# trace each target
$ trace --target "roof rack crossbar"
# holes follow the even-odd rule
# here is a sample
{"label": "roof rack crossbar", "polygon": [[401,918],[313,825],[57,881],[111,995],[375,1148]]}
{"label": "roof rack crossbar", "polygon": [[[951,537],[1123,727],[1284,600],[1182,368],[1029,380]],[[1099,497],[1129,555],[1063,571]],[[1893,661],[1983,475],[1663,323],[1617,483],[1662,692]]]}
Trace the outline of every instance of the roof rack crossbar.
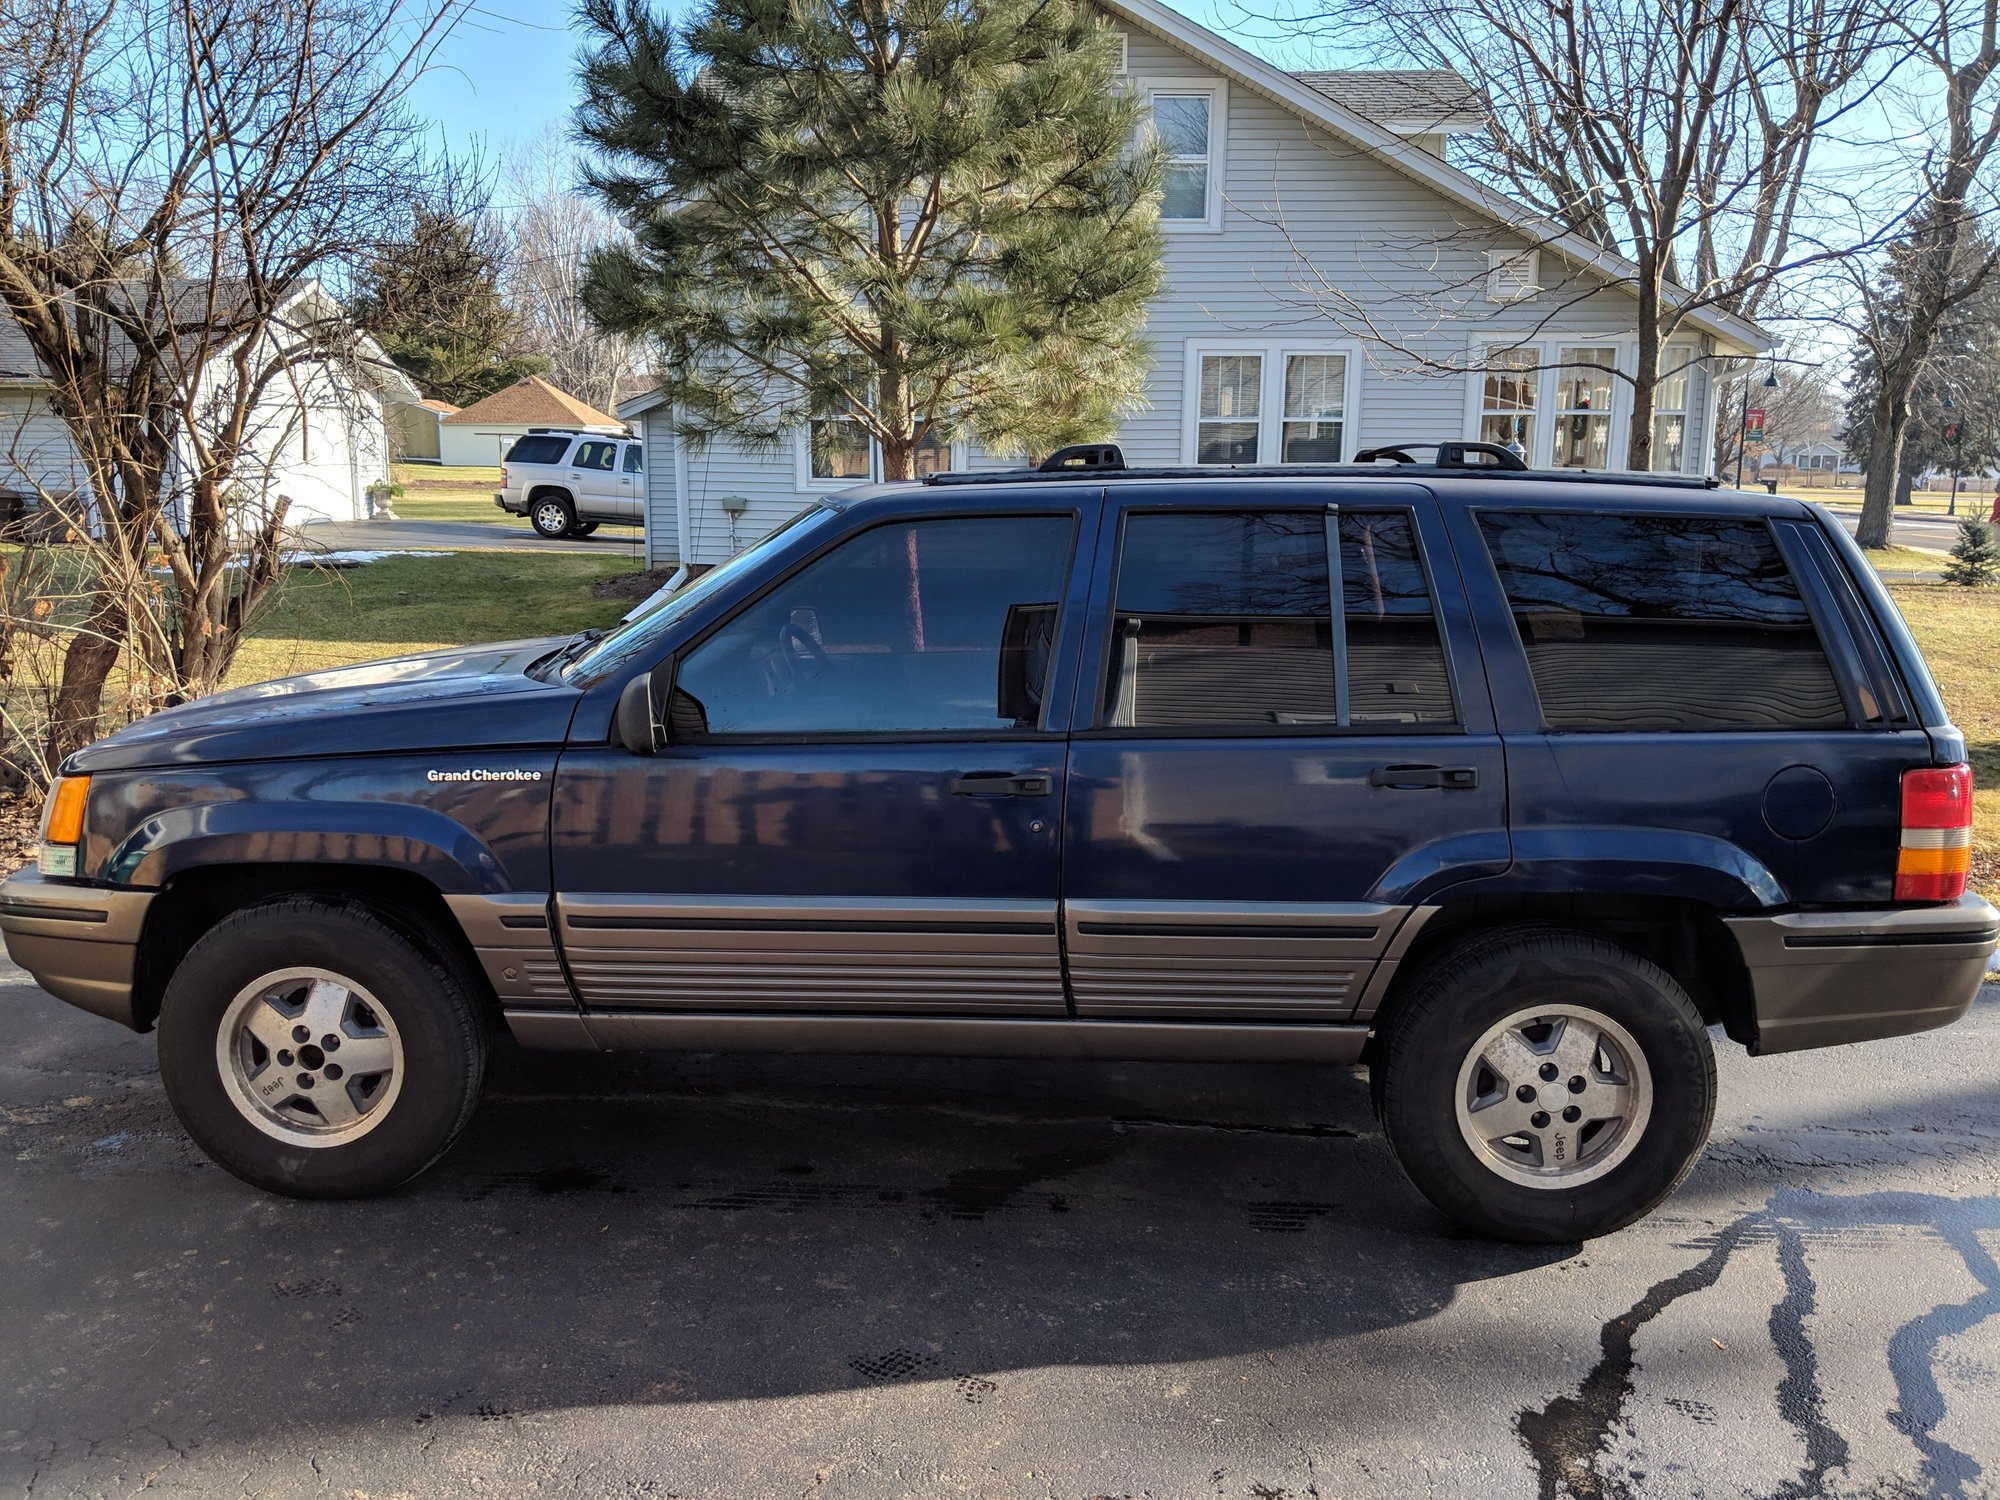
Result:
{"label": "roof rack crossbar", "polygon": [[1464,479],[1473,477],[1512,482],[1542,482],[1585,485],[1611,485],[1703,491],[1721,488],[1715,477],[1561,469],[1544,470],[1487,463],[1379,462],[1303,465],[1110,467],[1077,465],[988,471],[944,471],[923,475],[923,483],[935,486],[980,485],[1028,482],[1212,479],[1228,477],[1267,479],[1335,478],[1415,478]]}

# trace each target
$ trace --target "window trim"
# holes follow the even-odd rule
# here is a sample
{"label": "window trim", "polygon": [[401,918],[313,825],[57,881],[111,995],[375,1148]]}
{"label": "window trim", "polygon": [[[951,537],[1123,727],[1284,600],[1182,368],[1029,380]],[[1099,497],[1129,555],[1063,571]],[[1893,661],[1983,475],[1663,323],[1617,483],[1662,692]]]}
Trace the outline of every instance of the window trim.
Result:
{"label": "window trim", "polygon": [[[1024,505],[1020,507],[951,509],[882,517],[861,527],[837,533],[738,602],[736,606],[678,645],[650,670],[670,696],[677,682],[682,663],[724,628],[834,550],[884,527],[951,520],[1064,519],[1072,525],[1072,543],[1057,594],[1056,651],[1061,652],[1069,618],[1077,564],[1086,543],[1086,512],[1082,507]],[[1050,716],[1057,706],[1052,695],[1045,693],[1040,724],[1033,728],[819,731],[794,731],[778,733],[728,733],[673,737],[666,744],[691,746],[862,744],[907,744],[1062,740],[1067,731],[1050,728]],[[1051,657],[1051,683],[1057,680],[1057,658]]]}
{"label": "window trim", "polygon": [[[801,493],[823,494],[843,486],[883,482],[880,445],[871,435],[868,439],[869,461],[867,474],[856,477],[817,477],[812,474],[811,421],[794,428],[794,488]],[[968,467],[969,444],[964,437],[953,439],[949,447],[951,470],[963,470]],[[842,420],[853,421],[853,418],[822,417],[813,419],[817,421]]]}
{"label": "window trim", "polygon": [[1148,110],[1147,132],[1153,135],[1150,117],[1153,99],[1160,95],[1179,96],[1200,94],[1209,96],[1209,133],[1207,157],[1206,212],[1203,218],[1170,218],[1162,214],[1157,223],[1165,234],[1218,233],[1222,228],[1222,173],[1227,156],[1228,81],[1211,76],[1151,78],[1142,84]]}
{"label": "window trim", "polygon": [[[1469,735],[1457,666],[1416,504],[1358,498],[1352,503],[1255,501],[1189,504],[1168,502],[1121,504],[1110,519],[1115,530],[1105,593],[1092,603],[1090,623],[1103,638],[1093,678],[1079,681],[1079,700],[1090,704],[1087,721],[1073,726],[1072,737],[1118,740],[1295,739]],[[1335,542],[1339,521],[1346,515],[1401,515],[1407,520],[1428,594],[1454,717],[1451,722],[1270,724],[1166,726],[1109,725],[1106,699],[1113,672],[1117,589],[1124,558],[1127,522],[1137,515],[1200,516],[1271,513],[1322,516],[1328,533],[1328,577],[1332,600],[1344,601],[1341,558]],[[1335,673],[1336,711],[1345,717],[1349,688],[1346,654],[1346,614],[1341,607],[1329,654],[1329,669]]]}
{"label": "window trim", "polygon": [[[1613,509],[1603,510],[1577,505],[1549,507],[1514,504],[1469,506],[1465,511],[1510,633],[1523,679],[1534,698],[1537,733],[1555,737],[1612,737],[1734,734],[1760,736],[1833,734],[1882,726],[1858,722],[1851,685],[1842,680],[1834,652],[1823,631],[1815,588],[1820,580],[1801,577],[1774,517],[1764,514],[1695,509],[1651,510]],[[1629,519],[1746,522],[1761,525],[1793,583],[1849,722],[1842,724],[1774,727],[1600,728],[1556,727],[1548,720],[1520,624],[1483,520],[1488,516],[1595,516],[1608,514]]]}
{"label": "window trim", "polygon": [[1284,379],[1284,359],[1291,355],[1336,355],[1346,359],[1343,386],[1341,461],[1348,461],[1361,446],[1358,440],[1362,399],[1362,350],[1359,340],[1281,339],[1191,339],[1186,342],[1181,432],[1181,461],[1188,466],[1224,473],[1235,465],[1202,463],[1198,458],[1202,361],[1208,357],[1244,356],[1261,358],[1257,467],[1310,468],[1312,464],[1287,465],[1273,455],[1282,452]]}

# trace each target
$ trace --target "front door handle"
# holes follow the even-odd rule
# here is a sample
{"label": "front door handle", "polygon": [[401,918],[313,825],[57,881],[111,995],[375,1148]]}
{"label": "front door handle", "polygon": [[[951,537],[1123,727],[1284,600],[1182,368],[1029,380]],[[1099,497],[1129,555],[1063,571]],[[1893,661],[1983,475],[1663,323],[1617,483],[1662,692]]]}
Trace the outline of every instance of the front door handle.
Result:
{"label": "front door handle", "polygon": [[1019,774],[1002,771],[981,771],[954,777],[949,784],[950,793],[957,796],[986,797],[1012,796],[1037,797],[1050,795],[1052,788],[1052,778],[1045,774]]}
{"label": "front door handle", "polygon": [[1439,789],[1454,790],[1473,789],[1478,786],[1478,769],[1470,766],[1443,767],[1432,765],[1393,765],[1376,768],[1369,773],[1369,786],[1393,789]]}

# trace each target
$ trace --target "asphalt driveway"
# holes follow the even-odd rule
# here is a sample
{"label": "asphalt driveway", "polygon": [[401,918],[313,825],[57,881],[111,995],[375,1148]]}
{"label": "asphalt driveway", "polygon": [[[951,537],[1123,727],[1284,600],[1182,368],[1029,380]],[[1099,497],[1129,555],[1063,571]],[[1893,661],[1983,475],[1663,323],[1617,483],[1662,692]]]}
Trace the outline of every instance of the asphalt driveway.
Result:
{"label": "asphalt driveway", "polygon": [[2000,999],[1991,991],[1960,1027],[1901,1041],[1757,1062],[1727,1049],[1716,1141],[1688,1186],[1651,1222],[1586,1247],[1527,1250],[1459,1238],[1400,1181],[1352,1070],[1303,1067],[503,1056],[466,1142],[404,1194],[369,1204],[302,1204],[259,1195],[207,1165],[180,1136],[154,1078],[151,1043],[50,1001],[9,964],[0,978],[0,1494],[827,1496],[1881,1496],[1994,1494],[2000,1469]]}

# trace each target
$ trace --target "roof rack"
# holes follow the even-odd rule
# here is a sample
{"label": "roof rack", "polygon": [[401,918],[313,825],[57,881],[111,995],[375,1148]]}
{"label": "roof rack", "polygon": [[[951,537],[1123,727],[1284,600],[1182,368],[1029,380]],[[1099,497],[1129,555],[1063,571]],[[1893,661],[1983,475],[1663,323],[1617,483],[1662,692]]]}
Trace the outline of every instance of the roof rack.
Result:
{"label": "roof rack", "polygon": [[[1122,479],[1169,480],[1230,477],[1274,478],[1391,476],[1396,477],[1461,478],[1473,475],[1492,479],[1710,490],[1721,487],[1718,478],[1571,469],[1533,469],[1506,447],[1478,442],[1450,441],[1405,443],[1362,450],[1350,463],[1298,465],[1225,465],[1129,467],[1116,443],[1078,444],[1059,449],[1033,468],[989,471],[939,471],[923,476],[922,483],[935,486],[973,485],[1043,481]],[[1436,456],[1429,462],[1416,461],[1410,450],[1433,450]]]}

